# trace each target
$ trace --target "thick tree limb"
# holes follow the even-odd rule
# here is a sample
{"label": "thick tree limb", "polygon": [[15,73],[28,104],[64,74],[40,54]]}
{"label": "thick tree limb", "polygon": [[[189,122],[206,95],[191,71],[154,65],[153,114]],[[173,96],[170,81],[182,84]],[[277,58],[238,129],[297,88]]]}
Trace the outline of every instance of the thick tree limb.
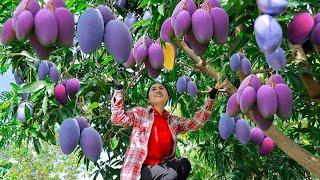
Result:
{"label": "thick tree limb", "polygon": [[[311,98],[320,103],[320,86],[319,82],[315,79],[309,74],[307,73],[302,72],[300,73],[299,74],[300,78],[304,84]],[[289,43],[290,48],[293,50],[292,53],[292,55],[296,61],[294,62],[298,65],[307,68],[309,68],[309,66],[307,62],[307,59],[304,52],[303,48],[299,45],[293,45]]]}
{"label": "thick tree limb", "polygon": [[[265,131],[268,136],[272,138],[279,148],[283,150],[287,155],[298,163],[317,177],[320,178],[320,159],[315,156],[303,148],[298,144],[293,141],[280,131],[279,128],[274,125],[272,125],[269,129]],[[200,57],[194,54],[194,53],[183,41],[178,41],[179,47],[181,49],[187,54],[196,65],[198,65],[201,70],[213,78],[217,81],[220,80],[220,73],[218,72],[208,64]],[[232,94],[237,92],[237,88],[229,81],[227,79],[226,88],[225,86],[227,94]],[[254,122],[255,122],[251,112],[246,114],[247,117]]]}

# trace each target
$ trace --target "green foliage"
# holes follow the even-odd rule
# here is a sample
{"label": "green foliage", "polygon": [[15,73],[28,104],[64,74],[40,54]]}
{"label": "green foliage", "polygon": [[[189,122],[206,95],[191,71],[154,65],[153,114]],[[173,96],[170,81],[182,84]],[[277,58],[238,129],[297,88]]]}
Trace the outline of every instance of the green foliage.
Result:
{"label": "green foliage", "polygon": [[[58,146],[57,137],[58,127],[64,119],[78,116],[82,116],[88,119],[90,124],[99,132],[102,138],[104,151],[107,157],[94,164],[89,162],[81,152],[78,156],[78,163],[82,163],[87,167],[95,166],[96,170],[91,176],[96,177],[100,174],[106,179],[115,175],[119,177],[121,167],[126,149],[129,144],[131,129],[114,126],[110,121],[110,102],[113,92],[112,84],[106,81],[104,74],[111,75],[120,82],[124,81],[125,101],[125,110],[137,106],[147,106],[146,95],[147,89],[155,80],[148,77],[147,72],[139,67],[134,67],[131,71],[115,62],[103,46],[89,55],[82,54],[76,41],[74,48],[66,49],[56,49],[49,59],[63,72],[68,71],[65,78],[77,77],[81,83],[81,88],[75,97],[71,97],[65,105],[61,106],[53,97],[54,84],[47,78],[42,81],[38,81],[37,70],[33,64],[35,56],[28,41],[22,42],[15,41],[11,46],[0,46],[0,72],[5,73],[11,65],[12,71],[17,68],[23,70],[23,77],[26,85],[22,87],[12,84],[13,91],[2,93],[0,97],[0,150],[4,151],[5,160],[0,162],[0,175],[18,179],[23,177],[34,178],[33,169],[39,169],[37,176],[48,178],[48,171],[68,173],[68,178],[73,179],[78,172],[75,164],[63,165],[54,165],[57,161],[53,154],[62,152],[55,146],[54,151],[47,151],[49,144]],[[225,108],[228,97],[220,92],[218,96],[210,119],[201,130],[181,136],[177,155],[186,156],[191,160],[193,168],[190,179],[247,179],[251,178],[262,179],[307,179],[307,174],[306,170],[290,158],[276,146],[274,151],[266,157],[260,157],[254,144],[241,145],[233,134],[227,141],[222,140],[218,133],[218,121]],[[287,120],[275,119],[274,123],[290,138],[313,154],[319,157],[320,148],[319,129],[320,104],[311,99],[297,72],[305,72],[320,80],[320,69],[319,56],[312,46],[303,46],[307,54],[310,70],[299,66],[291,58],[291,51],[286,40],[288,23],[297,12],[308,11],[317,12],[320,3],[316,1],[295,1],[291,0],[287,12],[277,18],[284,32],[284,40],[281,46],[286,52],[288,60],[292,60],[286,67],[285,72],[276,72],[282,75],[293,92],[294,101],[292,117]],[[253,65],[252,69],[267,69],[263,54],[258,49],[253,32],[253,24],[259,13],[255,0],[221,0],[222,6],[229,15],[230,23],[228,44],[218,45],[212,42],[203,58],[225,78],[229,79],[237,88],[240,84],[238,73],[232,73],[229,64],[229,60],[232,54],[242,49]],[[171,71],[163,70],[158,81],[162,81],[168,85],[170,98],[169,106],[176,109],[182,117],[192,117],[202,106],[208,96],[199,92],[195,98],[185,95],[179,95],[175,88],[176,78],[186,75],[192,78],[196,83],[199,90],[206,91],[208,86],[213,87],[216,83],[213,79],[204,73],[198,73],[194,64],[183,51],[178,49],[175,68]],[[128,12],[135,13],[141,18],[145,10],[152,10],[153,20],[138,21],[132,30],[134,42],[143,35],[148,34],[155,41],[159,35],[162,22],[169,17],[178,1],[140,0],[142,1],[130,1],[126,10],[118,10],[116,14],[125,17]],[[34,114],[23,124],[17,119],[16,110],[22,99],[18,93],[28,92],[32,93],[30,100],[34,107]],[[77,18],[86,8],[95,7],[107,1],[99,0],[79,1],[73,0],[65,0],[67,6]],[[19,2],[9,0],[0,3],[0,24],[13,15],[13,11]],[[67,156],[62,156],[68,163],[74,163],[74,154]],[[270,74],[259,74],[260,79],[265,83]],[[38,155],[31,155],[31,150],[26,151],[26,148],[34,148]],[[235,29],[240,25],[244,26],[235,37]],[[8,157],[14,157],[19,163],[10,163]],[[251,127],[256,126],[251,122]]]}

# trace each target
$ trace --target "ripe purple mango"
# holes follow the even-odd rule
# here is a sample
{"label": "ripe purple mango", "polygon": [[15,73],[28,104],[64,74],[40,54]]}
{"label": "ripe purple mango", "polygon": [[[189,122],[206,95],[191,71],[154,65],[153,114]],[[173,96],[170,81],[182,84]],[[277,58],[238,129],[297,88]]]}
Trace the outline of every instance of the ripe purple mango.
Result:
{"label": "ripe purple mango", "polygon": [[149,77],[154,78],[156,78],[160,75],[161,69],[154,69],[151,65],[148,59],[144,62],[146,70],[149,76]]}
{"label": "ripe purple mango", "polygon": [[57,101],[58,103],[62,105],[66,103],[68,99],[67,94],[67,92],[65,86],[61,84],[57,85],[56,85],[54,89],[54,97]]}
{"label": "ripe purple mango", "polygon": [[102,140],[100,135],[96,129],[92,127],[86,127],[88,128],[84,128],[82,132],[81,131],[80,146],[82,151],[85,155],[90,161],[95,162],[99,159],[102,149]]}
{"label": "ripe purple mango", "polygon": [[29,110],[29,113],[31,117],[33,114],[33,106],[32,104],[27,102],[24,102],[22,103],[18,106],[17,112],[18,118],[21,122],[25,123],[27,119],[26,120],[25,108],[26,106]]}
{"label": "ripe purple mango", "polygon": [[289,42],[295,45],[302,44],[308,39],[313,29],[314,25],[314,20],[312,16],[308,13],[299,13],[292,19],[288,27],[288,38]]}
{"label": "ripe purple mango", "polygon": [[39,66],[39,60],[35,60],[34,63],[34,65],[37,69]]}
{"label": "ripe purple mango", "polygon": [[61,8],[57,8],[54,13],[57,22],[58,30],[58,40],[62,47],[66,48],[70,48],[73,44],[75,27],[75,23],[73,15],[68,9],[60,7]]}
{"label": "ripe purple mango", "polygon": [[175,35],[177,38],[181,38],[189,31],[191,24],[191,17],[189,12],[185,10],[183,10],[179,12],[176,17],[175,22],[173,27]]}
{"label": "ripe purple mango", "polygon": [[59,80],[60,74],[57,68],[57,67],[54,66],[50,68],[49,71],[49,76],[52,82],[57,83]]}
{"label": "ripe purple mango", "polygon": [[155,69],[161,69],[163,65],[164,61],[164,56],[163,51],[161,45],[154,43],[148,48],[148,58],[151,66]]}
{"label": "ripe purple mango", "polygon": [[[19,4],[14,12],[13,18],[13,22],[15,21],[15,19],[22,11],[26,10],[30,11],[33,15],[34,17],[39,10],[40,10],[40,6],[37,1],[38,0],[30,0],[28,1],[28,5],[26,7],[26,0],[22,0]],[[15,25],[14,23],[11,25],[13,25],[13,29],[15,29]]]}
{"label": "ripe purple mango", "polygon": [[62,84],[65,88],[68,81],[68,79],[62,79],[61,84],[61,86]]}
{"label": "ripe purple mango", "polygon": [[115,6],[119,6],[118,7],[125,10],[125,8],[127,4],[127,0],[116,0]]}
{"label": "ripe purple mango", "polygon": [[151,20],[152,19],[152,15],[151,11],[145,11],[144,16],[143,14],[142,20]]}
{"label": "ripe purple mango", "polygon": [[21,77],[23,74],[23,73],[20,69],[18,72],[16,68],[14,71],[14,78],[17,85],[21,85],[23,83],[21,79]]}
{"label": "ripe purple mango", "polygon": [[131,50],[130,54],[127,61],[123,64],[126,68],[131,68],[135,66],[136,62],[133,55],[133,50]]}
{"label": "ripe purple mango", "polygon": [[278,102],[277,101],[277,97],[275,92],[273,88],[267,85],[262,85],[257,92],[257,103],[259,110],[261,114],[264,118],[269,119],[273,118],[275,113],[277,112],[277,106]]}
{"label": "ripe purple mango", "polygon": [[[152,12],[150,11],[145,11],[144,16],[143,14],[142,20],[151,20],[152,18]],[[144,24],[143,27],[148,26],[150,25],[148,24]]]}
{"label": "ripe purple mango", "polygon": [[60,148],[64,154],[68,154],[72,153],[79,143],[80,139],[80,128],[76,120],[74,119],[69,118],[65,120],[64,120],[61,125],[60,127],[59,136],[59,142]]}
{"label": "ripe purple mango", "polygon": [[242,60],[241,58],[240,65],[240,67],[243,72],[245,75],[249,75],[251,72],[251,63],[245,56]]}
{"label": "ripe purple mango", "polygon": [[238,115],[234,117],[235,124],[239,119],[242,119],[240,115],[238,113]]}
{"label": "ripe purple mango", "polygon": [[190,47],[197,56],[200,56],[204,54],[207,50],[209,46],[209,43],[204,44],[200,44],[195,37],[192,31],[190,30],[184,37],[186,42],[188,43]]}
{"label": "ripe purple mango", "polygon": [[276,84],[286,84],[284,79],[282,78],[283,77],[277,74],[272,74],[274,75],[271,75],[266,84],[267,85],[271,86],[271,80],[272,78],[275,83]]}
{"label": "ripe purple mango", "polygon": [[148,47],[147,49],[146,45],[142,44],[134,51],[134,57],[136,64],[140,65],[141,64],[147,59],[148,55]]}
{"label": "ripe purple mango", "polygon": [[[247,76],[241,83],[238,89],[237,94],[237,100],[239,104],[240,102],[240,97],[242,93],[242,92],[247,85],[250,86],[252,86],[257,92],[258,90],[261,86],[262,85],[260,79],[254,74],[250,74],[252,75]],[[248,85],[249,80],[250,82]],[[251,78],[251,82],[250,80]]]}
{"label": "ripe purple mango", "polygon": [[284,70],[286,63],[286,57],[285,53],[281,47],[278,47],[275,51],[269,54],[265,54],[265,58],[269,66],[275,70],[282,71]]}
{"label": "ripe purple mango", "polygon": [[232,55],[230,59],[230,65],[231,69],[233,72],[238,70],[238,69],[240,65],[240,56],[236,53]]}
{"label": "ripe purple mango", "polygon": [[316,26],[320,21],[320,13],[317,13],[317,14],[313,16],[314,20],[314,26]]}
{"label": "ripe purple mango", "polygon": [[212,8],[216,7],[221,8],[221,5],[219,1],[217,0],[207,0],[202,4],[201,9],[206,9],[206,3],[208,3],[211,7]]}
{"label": "ripe purple mango", "polygon": [[47,76],[48,74],[49,76],[49,67],[47,63],[45,62],[44,62],[39,65],[38,72],[39,80],[44,80]]}
{"label": "ripe purple mango", "polygon": [[243,119],[239,119],[241,120],[237,120],[237,122],[235,124],[235,134],[240,143],[245,145],[246,143],[247,145],[250,140],[250,132],[251,130],[249,124]]}
{"label": "ripe purple mango", "polygon": [[262,15],[257,18],[254,23],[254,27],[255,37],[257,43],[260,50],[265,53],[271,53],[276,50],[277,47],[279,47],[282,41],[283,35],[281,27],[277,21],[271,16],[267,15]]}
{"label": "ripe purple mango", "polygon": [[265,119],[261,114],[257,106],[256,104],[251,110],[253,116],[256,122],[256,123],[260,129],[265,130],[269,129],[273,122],[273,118],[269,119]]}
{"label": "ripe purple mango", "polygon": [[250,134],[250,141],[254,144],[259,145],[261,143],[264,138],[264,133],[260,128],[256,127],[255,127],[251,129]]}
{"label": "ripe purple mango", "polygon": [[22,99],[25,100],[29,100],[31,95],[30,93],[23,93],[21,94],[20,94]]}
{"label": "ripe purple mango", "polygon": [[55,65],[50,61],[45,61],[46,64],[47,62],[49,69]]}
{"label": "ripe purple mango", "polygon": [[186,79],[186,83],[189,83],[187,82],[191,81],[190,77],[186,76],[182,76]]}
{"label": "ripe purple mango", "polygon": [[204,44],[209,43],[213,35],[213,28],[214,28],[212,19],[210,13],[202,9],[199,9],[195,11],[192,16],[192,31],[195,37],[199,43]]}
{"label": "ripe purple mango", "polygon": [[287,85],[283,84],[277,84],[274,88],[275,93],[276,93],[278,105],[277,103],[277,115],[282,119],[287,119],[291,117],[292,111],[292,101],[293,97],[292,93],[290,89]]}
{"label": "ripe purple mango", "polygon": [[226,43],[228,38],[229,22],[229,17],[227,13],[222,9],[217,7],[211,9],[210,14],[212,19],[213,25],[213,40],[218,44],[222,44]]}
{"label": "ripe purple mango", "polygon": [[[171,19],[171,25],[173,29],[174,27],[174,26],[177,14],[181,11],[181,9],[183,6],[185,2],[183,1],[185,0],[181,0],[176,6],[172,14]],[[197,7],[193,0],[186,0],[186,4],[185,8],[182,9],[188,11],[191,17],[192,17],[193,13],[197,10]]]}
{"label": "ripe purple mango", "polygon": [[76,116],[74,119],[76,120],[79,126],[80,130],[81,133],[83,129],[89,127],[89,125],[88,120],[82,117]]}
{"label": "ripe purple mango", "polygon": [[122,21],[118,20],[112,20],[105,26],[104,42],[106,46],[106,47],[110,54],[117,62],[122,64],[122,63],[126,62],[130,54],[132,43],[132,35],[129,29]]}
{"label": "ripe purple mango", "polygon": [[99,5],[97,8],[100,12],[103,18],[104,23],[104,27],[106,26],[108,22],[115,19],[115,15],[112,14],[112,10],[107,6]]}
{"label": "ripe purple mango", "polygon": [[54,5],[55,9],[60,8],[58,7],[67,8],[65,3],[64,0],[48,0],[46,4],[45,9],[48,9],[49,11],[51,4],[50,5],[51,1]]}
{"label": "ripe purple mango", "polygon": [[255,89],[253,87],[249,86],[247,86],[242,92],[241,96],[240,97],[240,108],[243,113],[246,113],[255,105],[256,101],[257,94]]}
{"label": "ripe purple mango", "polygon": [[69,79],[66,85],[66,89],[68,93],[72,96],[73,96],[79,91],[80,87],[80,81],[76,78],[72,78],[70,79]]}
{"label": "ripe purple mango", "polygon": [[262,14],[267,14],[271,16],[276,16],[282,14],[287,8],[288,4],[287,0],[258,0],[257,3],[260,10]]}
{"label": "ripe purple mango", "polygon": [[135,23],[137,22],[137,18],[135,14],[129,14],[125,17],[124,22],[127,26],[127,27],[131,29],[132,27],[131,26]]}
{"label": "ripe purple mango", "polygon": [[258,151],[261,156],[265,156],[269,154],[273,151],[274,147],[274,144],[273,140],[269,137],[265,137],[267,138],[264,138],[260,145],[259,144],[259,148]]}
{"label": "ripe purple mango", "polygon": [[100,47],[102,43],[101,44],[104,34],[105,28],[103,18],[99,10],[91,8],[89,8],[83,12],[79,19],[77,27],[77,31],[78,41],[81,49],[85,54],[89,54]]}
{"label": "ripe purple mango", "polygon": [[237,93],[235,93],[231,96],[230,97],[227,103],[226,112],[229,117],[233,117],[237,116],[240,112],[240,107],[237,101],[236,96],[237,98]]}
{"label": "ripe purple mango", "polygon": [[219,133],[222,139],[226,140],[227,139],[230,137],[234,130],[235,126],[234,118],[230,117],[225,113],[223,113],[220,118],[218,125],[219,129]]}
{"label": "ripe purple mango", "polygon": [[141,44],[145,43],[145,44],[147,47],[148,48],[151,46],[152,42],[152,41],[148,35],[146,35],[144,40],[143,37],[145,36],[141,36],[136,42],[134,46],[134,50],[138,48]]}
{"label": "ripe purple mango", "polygon": [[39,41],[35,33],[32,33],[29,37],[29,39],[33,49],[34,49],[35,53],[38,58],[43,60],[44,59],[48,59],[51,54],[52,50],[53,51],[52,47],[48,47],[48,48],[43,46]]}
{"label": "ripe purple mango", "polygon": [[161,27],[160,33],[160,37],[162,41],[169,42],[170,42],[170,39],[174,38],[174,31],[171,25],[171,17],[170,17],[166,19],[163,23]]}
{"label": "ripe purple mango", "polygon": [[244,55],[244,54],[240,52],[236,53],[239,55],[240,59],[241,60],[246,57]]}
{"label": "ripe purple mango", "polygon": [[10,19],[7,19],[3,25],[1,33],[1,43],[4,45],[8,45],[14,42],[15,38],[16,38],[16,34],[13,28],[12,27],[12,18],[8,18]]}
{"label": "ripe purple mango", "polygon": [[53,13],[48,10],[44,9],[42,9],[35,15],[34,22],[34,27],[35,33],[39,41],[43,46],[48,47],[52,47],[55,42],[58,36],[58,26],[57,21]]}
{"label": "ripe purple mango", "polygon": [[30,11],[26,10],[23,10],[17,17],[15,23],[16,36],[18,40],[23,41],[30,35],[33,29],[33,23],[34,25],[33,17],[32,13]]}
{"label": "ripe purple mango", "polygon": [[[317,23],[313,29],[311,36],[311,42],[317,45],[320,45],[320,25],[318,24]],[[320,22],[320,19],[319,20]]]}
{"label": "ripe purple mango", "polygon": [[197,87],[194,81],[189,81],[187,84],[187,91],[190,96],[195,97],[197,92]]}
{"label": "ripe purple mango", "polygon": [[176,87],[177,91],[179,94],[183,94],[187,89],[187,85],[186,78],[182,77],[179,77],[176,83]]}

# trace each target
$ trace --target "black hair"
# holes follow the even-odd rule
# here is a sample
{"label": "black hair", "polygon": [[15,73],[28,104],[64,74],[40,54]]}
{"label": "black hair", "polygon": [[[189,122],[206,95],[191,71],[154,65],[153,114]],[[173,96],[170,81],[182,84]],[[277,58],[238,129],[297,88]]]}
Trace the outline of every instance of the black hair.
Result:
{"label": "black hair", "polygon": [[164,86],[168,94],[169,97],[169,92],[167,87],[164,83],[156,82],[152,84],[151,84],[147,91],[147,100],[149,98],[148,95],[150,90],[152,86],[152,85],[156,84],[160,84]]}

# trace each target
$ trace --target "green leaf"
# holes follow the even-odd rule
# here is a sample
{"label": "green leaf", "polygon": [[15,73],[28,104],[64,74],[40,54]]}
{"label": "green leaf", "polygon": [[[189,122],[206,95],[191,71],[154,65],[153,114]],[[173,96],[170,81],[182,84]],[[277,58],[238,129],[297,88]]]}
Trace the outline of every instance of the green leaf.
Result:
{"label": "green leaf", "polygon": [[9,84],[11,85],[13,89],[18,90],[19,88],[20,87],[16,84],[12,83]]}
{"label": "green leaf", "polygon": [[67,7],[69,10],[71,8],[76,1],[77,0],[72,0],[68,2]]}
{"label": "green leaf", "polygon": [[111,141],[111,147],[113,151],[117,146],[119,141],[117,137],[118,136],[114,136]]}
{"label": "green leaf", "polygon": [[48,102],[48,98],[45,94],[42,105],[42,109],[45,116],[46,114]]}
{"label": "green leaf", "polygon": [[178,146],[176,146],[176,155],[179,159],[181,156],[180,150]]}
{"label": "green leaf", "polygon": [[[31,111],[27,105],[25,104],[24,110],[26,119],[27,121],[31,116],[31,112],[29,111]],[[31,108],[32,108],[32,107],[31,106]]]}
{"label": "green leaf", "polygon": [[45,87],[48,84],[44,81],[38,81],[24,85],[20,90],[19,93],[30,93],[35,92]]}
{"label": "green leaf", "polygon": [[48,95],[49,96],[53,95],[53,94],[55,83],[49,83],[51,84],[47,84],[46,91],[47,89]]}
{"label": "green leaf", "polygon": [[37,138],[33,138],[33,142],[35,149],[38,154],[40,154],[40,150],[41,146],[40,142]]}
{"label": "green leaf", "polygon": [[164,5],[162,4],[158,6],[158,10],[159,14],[162,14],[160,15],[164,16]]}
{"label": "green leaf", "polygon": [[99,107],[99,103],[95,102],[93,102],[89,107],[90,111],[91,110],[95,108]]}

